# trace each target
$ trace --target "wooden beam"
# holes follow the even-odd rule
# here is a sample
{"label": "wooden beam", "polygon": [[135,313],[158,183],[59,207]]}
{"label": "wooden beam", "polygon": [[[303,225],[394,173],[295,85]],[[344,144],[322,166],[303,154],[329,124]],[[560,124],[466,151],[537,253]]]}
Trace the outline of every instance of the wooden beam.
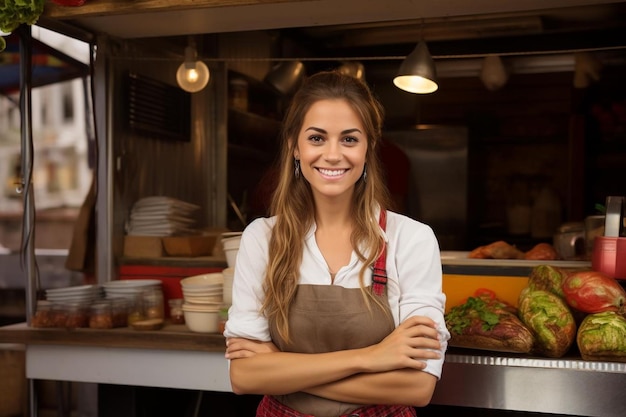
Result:
{"label": "wooden beam", "polygon": [[66,6],[62,6],[50,0],[46,0],[43,16],[47,18],[63,20],[99,16],[108,16],[129,14],[202,9],[225,7],[258,5],[283,3],[303,1],[304,0],[136,0],[132,1],[118,0],[87,0],[84,5],[75,7]]}

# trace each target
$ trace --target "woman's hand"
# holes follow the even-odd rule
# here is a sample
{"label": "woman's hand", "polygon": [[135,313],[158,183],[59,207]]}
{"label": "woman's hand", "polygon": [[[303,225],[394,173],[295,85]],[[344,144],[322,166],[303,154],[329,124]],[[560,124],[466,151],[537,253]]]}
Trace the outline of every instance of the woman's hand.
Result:
{"label": "woman's hand", "polygon": [[438,351],[441,347],[439,340],[439,334],[432,319],[424,316],[413,316],[401,323],[395,330],[379,343],[365,349],[369,359],[367,367],[368,372],[382,372],[406,368],[419,369],[425,368],[426,364],[423,360],[441,358]]}
{"label": "woman's hand", "polygon": [[225,355],[226,359],[233,359],[246,358],[254,356],[257,354],[264,353],[278,352],[280,350],[271,342],[264,342],[241,338],[229,338],[225,341],[227,346]]}

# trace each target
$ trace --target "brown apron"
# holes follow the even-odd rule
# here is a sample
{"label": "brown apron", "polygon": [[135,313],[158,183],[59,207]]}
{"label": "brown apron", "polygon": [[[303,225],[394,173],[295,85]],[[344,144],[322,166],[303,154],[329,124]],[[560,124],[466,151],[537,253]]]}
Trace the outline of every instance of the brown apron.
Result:
{"label": "brown apron", "polygon": [[[281,351],[304,353],[320,353],[365,347],[379,342],[392,332],[395,326],[389,310],[386,288],[381,298],[387,310],[386,312],[374,304],[368,309],[360,289],[329,285],[298,285],[294,301],[290,309],[290,344],[286,344],[279,336],[275,327],[270,323],[270,333],[273,341]],[[274,397],[283,404],[302,413],[322,417],[336,417],[363,406],[364,405],[337,402],[302,392]]]}

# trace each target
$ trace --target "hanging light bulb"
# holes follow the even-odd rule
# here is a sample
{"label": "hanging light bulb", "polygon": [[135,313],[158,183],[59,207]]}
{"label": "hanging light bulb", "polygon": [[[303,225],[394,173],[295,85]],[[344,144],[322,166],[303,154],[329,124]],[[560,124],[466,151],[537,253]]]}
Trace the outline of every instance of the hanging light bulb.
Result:
{"label": "hanging light bulb", "polygon": [[185,91],[193,93],[202,90],[207,84],[210,77],[210,73],[208,67],[201,61],[197,60],[197,51],[194,43],[190,40],[190,44],[185,48],[185,58],[183,63],[179,67],[176,74],[177,83]]}
{"label": "hanging light bulb", "polygon": [[436,91],[438,87],[436,80],[436,71],[434,62],[424,41],[420,41],[412,52],[405,59],[402,63],[399,69],[398,74],[393,81],[394,85],[399,88],[408,92],[420,94],[427,94]]}

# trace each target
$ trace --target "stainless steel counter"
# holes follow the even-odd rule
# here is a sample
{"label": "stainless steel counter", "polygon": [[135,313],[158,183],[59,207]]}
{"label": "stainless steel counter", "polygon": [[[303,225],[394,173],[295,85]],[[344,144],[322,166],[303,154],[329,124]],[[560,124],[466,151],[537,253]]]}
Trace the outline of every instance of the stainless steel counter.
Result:
{"label": "stainless steel counter", "polygon": [[[28,378],[127,385],[161,387],[230,392],[228,363],[224,358],[224,341],[221,335],[209,335],[193,334],[181,327],[171,326],[156,332],[135,332],[129,329],[111,330],[104,336],[101,331],[82,329],[72,331],[44,329],[31,329],[22,324],[0,328],[0,343],[24,343],[26,347]],[[451,348],[446,356],[442,378],[439,382],[432,400],[432,404],[595,417],[622,417],[626,415],[626,398],[623,391],[626,386],[626,363],[587,361],[575,356],[554,359]]]}
{"label": "stainless steel counter", "polygon": [[621,417],[626,416],[626,398],[623,391],[626,386],[626,363],[585,361],[575,357],[556,359],[538,358],[519,356],[500,355],[489,352],[464,352],[459,349],[448,351],[444,368],[444,372],[435,392],[432,402],[434,404],[572,415],[578,416]]}

